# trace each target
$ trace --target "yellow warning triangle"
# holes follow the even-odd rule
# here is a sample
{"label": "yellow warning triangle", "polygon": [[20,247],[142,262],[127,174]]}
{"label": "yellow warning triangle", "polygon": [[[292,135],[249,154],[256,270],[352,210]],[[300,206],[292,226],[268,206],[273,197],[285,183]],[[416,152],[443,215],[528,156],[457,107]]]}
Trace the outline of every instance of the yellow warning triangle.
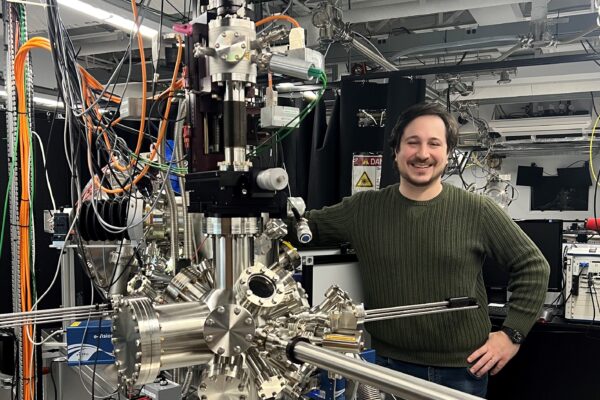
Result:
{"label": "yellow warning triangle", "polygon": [[356,182],[356,187],[367,188],[372,188],[373,186],[373,184],[366,172],[363,172],[363,173],[360,177],[357,183]]}

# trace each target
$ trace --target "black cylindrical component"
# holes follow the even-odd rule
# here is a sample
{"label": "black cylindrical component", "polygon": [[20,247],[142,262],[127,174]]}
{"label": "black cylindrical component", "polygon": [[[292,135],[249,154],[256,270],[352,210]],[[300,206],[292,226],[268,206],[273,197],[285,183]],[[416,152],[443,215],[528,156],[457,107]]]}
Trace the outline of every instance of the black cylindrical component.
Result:
{"label": "black cylindrical component", "polygon": [[103,225],[99,219],[100,216],[103,221],[110,225],[117,227],[123,227],[127,226],[129,207],[129,200],[124,199],[113,199],[99,200],[95,201],[95,209],[91,201],[84,201],[81,207],[80,216],[77,224],[78,228],[78,232],[82,239],[87,241],[92,240],[100,240],[98,241],[113,240],[130,239],[128,233],[127,229],[120,232],[114,232],[114,230],[109,230]]}
{"label": "black cylindrical component", "polygon": [[238,147],[245,148],[247,143],[246,130],[247,130],[246,107],[245,102],[235,101],[223,101],[223,123],[224,133],[223,137],[224,142],[222,146],[231,148]]}

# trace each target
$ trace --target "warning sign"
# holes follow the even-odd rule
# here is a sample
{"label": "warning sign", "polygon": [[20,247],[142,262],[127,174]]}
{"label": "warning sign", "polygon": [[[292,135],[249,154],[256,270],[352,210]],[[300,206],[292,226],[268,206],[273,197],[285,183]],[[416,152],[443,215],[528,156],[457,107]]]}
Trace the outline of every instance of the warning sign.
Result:
{"label": "warning sign", "polygon": [[373,188],[373,184],[366,172],[363,172],[363,173],[356,184],[356,187],[361,188]]}
{"label": "warning sign", "polygon": [[382,154],[366,153],[368,154],[354,154],[353,157],[352,182],[352,194],[361,191],[379,189],[382,161]]}

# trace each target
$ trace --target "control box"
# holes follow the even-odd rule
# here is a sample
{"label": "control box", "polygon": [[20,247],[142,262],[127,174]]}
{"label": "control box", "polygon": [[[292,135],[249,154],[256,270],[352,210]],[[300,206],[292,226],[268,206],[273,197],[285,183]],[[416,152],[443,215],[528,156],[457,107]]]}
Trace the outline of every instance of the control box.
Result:
{"label": "control box", "polygon": [[75,321],[67,328],[67,362],[69,366],[89,365],[98,364],[113,364],[115,360],[113,351],[112,336],[112,320],[97,320]]}
{"label": "control box", "polygon": [[600,274],[600,246],[587,245],[585,246],[571,247],[567,252],[565,288],[565,318],[570,320],[591,321],[600,321]]}

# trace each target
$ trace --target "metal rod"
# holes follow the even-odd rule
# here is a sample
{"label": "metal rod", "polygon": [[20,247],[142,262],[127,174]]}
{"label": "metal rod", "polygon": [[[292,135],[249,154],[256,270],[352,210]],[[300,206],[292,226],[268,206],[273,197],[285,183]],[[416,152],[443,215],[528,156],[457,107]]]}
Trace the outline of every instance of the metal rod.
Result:
{"label": "metal rod", "polygon": [[444,306],[445,307],[449,306],[449,301],[443,301],[439,302],[435,302],[411,305],[399,306],[384,308],[375,309],[369,310],[365,310],[365,314],[368,316],[371,315],[394,312],[397,311],[401,311],[419,309]]}
{"label": "metal rod", "polygon": [[0,321],[0,328],[9,328],[26,325],[35,324],[45,324],[57,322],[61,322],[67,320],[71,320],[93,318],[108,316],[110,314],[107,312],[96,312],[92,313],[68,314],[61,316],[56,316],[30,319],[26,318],[18,319],[14,320]]}
{"label": "metal rod", "polygon": [[425,311],[415,312],[403,314],[379,315],[374,316],[365,318],[365,322],[372,322],[392,319],[408,317],[443,313],[457,311],[462,310],[475,309],[479,308],[478,304],[473,306],[469,306],[452,308],[448,308],[432,309],[429,311]]}
{"label": "metal rod", "polygon": [[0,314],[0,320],[5,317],[19,316],[22,315],[24,316],[37,315],[49,313],[55,313],[59,314],[68,311],[82,311],[97,310],[99,311],[108,309],[108,305],[104,304],[99,304],[95,305],[79,306],[59,308],[49,309],[36,310],[21,312],[10,313]]}
{"label": "metal rod", "polygon": [[297,360],[302,361],[362,383],[376,387],[386,393],[399,396],[406,400],[475,400],[481,398],[420,379],[370,363],[345,356],[330,350],[303,342],[298,342],[289,344],[291,355]]}

